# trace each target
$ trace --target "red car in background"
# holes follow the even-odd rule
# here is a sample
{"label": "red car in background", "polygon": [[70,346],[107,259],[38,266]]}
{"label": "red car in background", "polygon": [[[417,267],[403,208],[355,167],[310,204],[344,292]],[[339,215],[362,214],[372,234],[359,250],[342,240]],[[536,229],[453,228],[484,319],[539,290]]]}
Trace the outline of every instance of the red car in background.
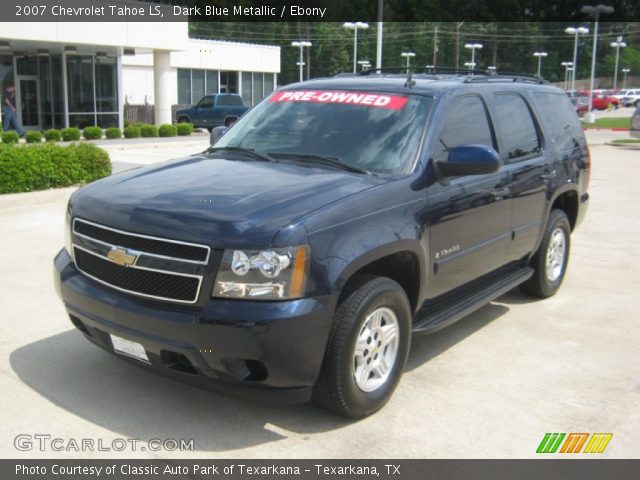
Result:
{"label": "red car in background", "polygon": [[609,105],[611,105],[611,108],[615,109],[619,108],[620,104],[620,100],[616,97],[604,95],[595,95],[592,100],[592,105],[593,109],[598,110],[605,110],[609,109]]}
{"label": "red car in background", "polygon": [[570,99],[574,109],[578,117],[583,117],[588,111],[588,97],[584,96],[579,96],[577,97],[571,97]]}

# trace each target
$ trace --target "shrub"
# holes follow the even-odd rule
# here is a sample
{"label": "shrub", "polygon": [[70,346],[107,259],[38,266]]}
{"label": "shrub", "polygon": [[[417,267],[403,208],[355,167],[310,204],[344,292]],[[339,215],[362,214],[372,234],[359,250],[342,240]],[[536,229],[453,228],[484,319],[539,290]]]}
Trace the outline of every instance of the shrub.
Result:
{"label": "shrub", "polygon": [[124,120],[124,128],[126,128],[130,126],[131,126],[131,122],[127,120]]}
{"label": "shrub", "polygon": [[2,133],[2,142],[6,144],[18,143],[19,139],[19,136],[17,132],[13,131],[7,131]]}
{"label": "shrub", "polygon": [[139,127],[131,126],[124,128],[124,137],[127,138],[139,138],[141,135],[141,131]]}
{"label": "shrub", "polygon": [[176,125],[177,131],[177,135],[180,136],[186,136],[190,135],[193,131],[194,127],[192,123],[191,123],[181,122],[183,123],[179,123]]}
{"label": "shrub", "polygon": [[101,139],[102,137],[102,129],[99,127],[95,126],[92,126],[84,128],[82,133],[84,138],[88,140],[94,140]]}
{"label": "shrub", "polygon": [[60,141],[62,140],[62,136],[60,131],[56,129],[50,129],[46,131],[45,130],[44,137],[47,142],[55,142]]}
{"label": "shrub", "polygon": [[147,125],[146,123],[142,122],[134,122],[129,125],[131,126],[141,128],[142,126]]}
{"label": "shrub", "polygon": [[175,137],[177,134],[177,129],[174,125],[166,124],[162,124],[158,129],[158,135],[161,137]]}
{"label": "shrub", "polygon": [[32,130],[25,132],[25,139],[26,143],[41,143],[42,139],[42,135],[40,131]]}
{"label": "shrub", "polygon": [[45,189],[55,187],[61,187],[81,183],[86,183],[107,176],[111,173],[111,164],[107,152],[92,144],[73,144],[66,146],[62,146],[50,143],[20,147],[9,145],[0,145],[0,193],[11,193]]}
{"label": "shrub", "polygon": [[62,139],[65,141],[76,141],[80,140],[81,136],[81,132],[78,128],[72,127],[68,128],[65,128],[61,130]]}
{"label": "shrub", "polygon": [[109,127],[111,128],[106,129],[105,135],[107,139],[119,139],[123,136],[119,128],[115,127]]}
{"label": "shrub", "polygon": [[157,137],[158,135],[158,128],[154,125],[145,124],[140,127],[141,136],[144,137]]}

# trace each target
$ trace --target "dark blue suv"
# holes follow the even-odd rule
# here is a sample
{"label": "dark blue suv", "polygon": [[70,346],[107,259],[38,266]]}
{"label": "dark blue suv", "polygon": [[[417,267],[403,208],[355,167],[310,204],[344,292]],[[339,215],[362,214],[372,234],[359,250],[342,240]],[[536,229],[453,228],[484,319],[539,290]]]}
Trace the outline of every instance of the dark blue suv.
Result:
{"label": "dark blue suv", "polygon": [[382,408],[401,378],[412,336],[443,328],[516,286],[535,297],[551,297],[561,285],[569,258],[570,234],[583,218],[588,200],[589,154],[579,121],[565,93],[534,78],[494,75],[393,75],[369,73],[309,81],[281,88],[248,112],[210,149],[198,155],[114,175],[77,190],[69,202],[66,222],[67,245],[55,258],[56,286],[74,325],[92,342],[138,364],[196,384],[264,400],[299,402],[313,398],[348,417],[361,417]]}

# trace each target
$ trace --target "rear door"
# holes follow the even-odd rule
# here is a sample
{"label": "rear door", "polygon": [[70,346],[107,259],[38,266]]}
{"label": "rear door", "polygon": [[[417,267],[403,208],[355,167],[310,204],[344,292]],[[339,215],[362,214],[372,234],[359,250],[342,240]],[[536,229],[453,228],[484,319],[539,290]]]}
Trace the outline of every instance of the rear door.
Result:
{"label": "rear door", "polygon": [[[437,182],[428,188],[430,208],[430,235],[433,272],[429,284],[429,296],[434,297],[466,283],[503,265],[506,261],[506,255],[511,239],[510,225],[511,215],[508,194],[509,174],[502,168],[493,174],[450,178],[447,186]],[[449,149],[460,145],[477,144],[487,145],[496,148],[495,138],[485,102],[479,95],[471,94],[454,98],[446,107],[442,127],[432,152],[432,161],[447,161]]]}
{"label": "rear door", "polygon": [[[533,114],[531,106],[525,97],[516,92],[500,92],[493,94],[490,108],[498,136],[499,150],[506,169],[510,174],[511,182],[509,187],[512,206],[511,213],[512,241],[508,251],[508,260],[517,260],[528,254],[533,248],[542,227],[542,221],[546,210],[548,189],[557,174],[557,166],[550,165],[542,142],[542,132]],[[563,102],[569,102],[564,97]]]}

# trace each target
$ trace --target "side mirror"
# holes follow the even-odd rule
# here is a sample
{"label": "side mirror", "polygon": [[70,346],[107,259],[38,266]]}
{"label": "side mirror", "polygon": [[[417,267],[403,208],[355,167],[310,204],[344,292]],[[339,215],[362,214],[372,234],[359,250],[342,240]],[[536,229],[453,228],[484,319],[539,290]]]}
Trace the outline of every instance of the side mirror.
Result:
{"label": "side mirror", "polygon": [[498,153],[491,147],[483,145],[463,145],[450,149],[447,162],[437,162],[436,167],[438,174],[442,177],[448,177],[472,175],[482,175],[496,172],[500,166],[500,158]]}
{"label": "side mirror", "polygon": [[210,146],[214,146],[219,140],[229,129],[228,127],[224,126],[219,126],[212,129],[210,135]]}
{"label": "side mirror", "polygon": [[230,128],[238,119],[238,117],[236,116],[226,116],[224,122],[224,126]]}

